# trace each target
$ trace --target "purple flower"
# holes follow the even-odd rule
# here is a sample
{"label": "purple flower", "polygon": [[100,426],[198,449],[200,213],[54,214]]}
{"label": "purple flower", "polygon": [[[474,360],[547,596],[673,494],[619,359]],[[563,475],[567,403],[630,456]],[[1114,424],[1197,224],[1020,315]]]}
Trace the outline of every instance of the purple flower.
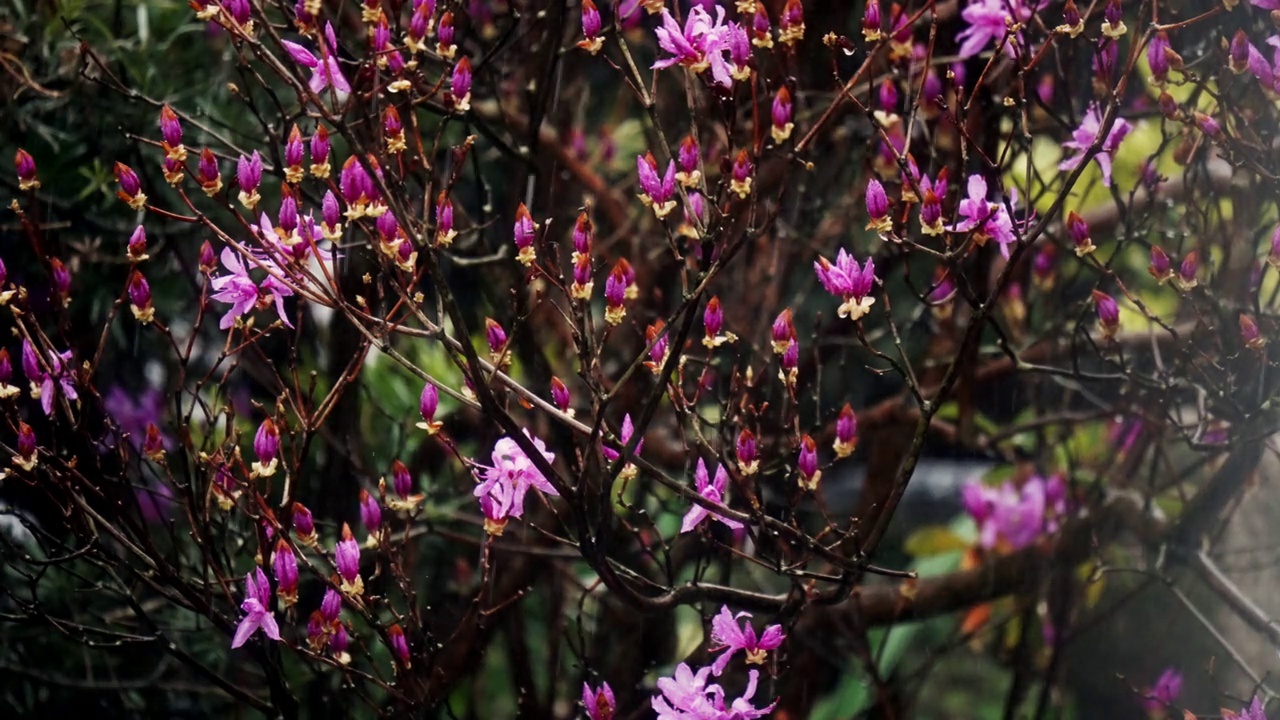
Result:
{"label": "purple flower", "polygon": [[[974,0],[961,13],[962,19],[969,25],[956,37],[961,43],[958,53],[962,59],[970,58],[985,49],[990,43],[1000,41],[1007,34],[1010,23],[1026,23],[1040,6],[1039,2],[1029,7],[1019,0]],[[1012,57],[1015,45],[1021,42],[1021,36],[1017,35],[1004,45],[1004,51]]]}
{"label": "purple flower", "polygon": [[677,174],[674,161],[669,161],[664,176],[658,177],[658,164],[651,152],[641,156],[637,156],[637,172],[642,192],[641,201],[654,210],[655,215],[660,219],[665,217],[676,205],[673,199]]}
{"label": "purple flower", "polygon": [[[1099,106],[1095,103],[1090,105],[1079,127],[1073,131],[1072,140],[1063,143],[1063,147],[1074,150],[1078,153],[1065,159],[1058,165],[1060,170],[1069,171],[1074,170],[1081,162],[1101,132],[1101,115]],[[1112,180],[1112,156],[1118,149],[1122,141],[1132,129],[1131,125],[1121,117],[1116,119],[1094,158],[1102,171],[1104,186],[1110,187]]]}
{"label": "purple flower", "polygon": [[359,573],[360,559],[360,548],[348,525],[344,523],[342,530],[342,537],[336,545],[334,552],[334,562],[342,581],[341,588],[344,593],[357,596],[363,594],[363,583]]}
{"label": "purple flower", "polygon": [[457,63],[452,72],[450,83],[450,96],[452,100],[454,111],[464,113],[470,110],[471,104],[472,71],[469,57],[463,56]]}
{"label": "purple flower", "polygon": [[846,403],[843,407],[838,418],[836,426],[836,437],[833,447],[838,457],[848,457],[857,446],[857,420],[856,415],[850,405]]}
{"label": "purple flower", "polygon": [[268,607],[270,600],[270,586],[266,577],[260,568],[256,568],[247,574],[245,580],[245,598],[241,605],[241,609],[245,614],[236,629],[231,645],[233,649],[240,647],[259,629],[269,638],[277,641],[281,640],[278,626]]}
{"label": "purple flower", "polygon": [[1156,682],[1148,691],[1143,702],[1144,709],[1149,713],[1153,713],[1163,710],[1176,701],[1180,694],[1183,680],[1182,674],[1174,668],[1167,668],[1161,673]]}
{"label": "purple flower", "polygon": [[1059,477],[1046,481],[1038,476],[1030,479],[1018,487],[1008,482],[997,488],[987,486],[977,480],[967,481],[962,488],[963,506],[979,526],[979,543],[984,549],[1006,551],[1017,550],[1035,543],[1043,534],[1056,530],[1056,523],[1050,514],[1059,515],[1065,511],[1065,486]]}
{"label": "purple flower", "polygon": [[613,720],[616,709],[616,701],[612,690],[607,682],[603,682],[597,690],[593,690],[588,683],[583,682],[583,690],[582,701],[589,720]]}
{"label": "purple flower", "polygon": [[330,86],[336,94],[338,102],[343,102],[351,92],[351,87],[342,72],[336,56],[336,39],[331,23],[326,23],[326,31],[327,45],[322,44],[320,58],[299,44],[286,40],[281,41],[285,48],[296,63],[313,71],[308,84],[312,92],[318,95]]}
{"label": "purple flower", "polygon": [[[952,232],[962,233],[973,232],[978,243],[983,244],[988,240],[993,240],[1000,245],[1002,254],[1007,258],[1009,254],[1009,245],[1017,241],[1014,231],[1014,223],[1003,204],[987,201],[988,188],[985,179],[980,175],[970,175],[967,181],[967,197],[959,202],[958,213],[963,219],[947,229]],[[1011,192],[1011,202],[1017,202],[1017,190]]]}
{"label": "purple flower", "polygon": [[806,434],[802,438],[800,443],[797,463],[800,474],[799,482],[802,488],[811,491],[816,490],[822,474],[819,468],[819,461],[817,453],[816,443],[810,435]]}
{"label": "purple flower", "polygon": [[893,229],[893,223],[889,215],[889,201],[886,193],[881,183],[873,177],[868,184],[865,196],[866,206],[870,219],[866,229],[873,229],[882,234],[890,233]]}
{"label": "purple flower", "polygon": [[536,249],[534,245],[539,227],[534,221],[526,205],[522,202],[518,206],[513,227],[513,240],[518,252],[517,260],[527,267],[536,259]]}
{"label": "purple flower", "polygon": [[[220,258],[223,265],[231,274],[212,278],[213,299],[232,306],[222,317],[219,324],[220,329],[227,330],[235,324],[236,319],[252,311],[255,307],[264,308],[274,302],[279,317],[286,326],[292,328],[284,309],[284,297],[294,295],[291,289],[273,277],[268,277],[259,286],[250,278],[248,272],[237,253],[229,247],[223,249]],[[269,260],[260,260],[264,268],[275,269]]]}
{"label": "purple flower", "polygon": [[296,557],[292,548],[281,538],[277,542],[273,557],[273,568],[277,584],[277,593],[286,607],[293,605],[297,599],[298,571]]}
{"label": "purple flower", "polygon": [[656,696],[651,699],[651,707],[658,713],[657,720],[684,720],[688,718],[705,718],[714,716],[715,709],[708,696],[707,679],[711,672],[711,667],[700,668],[696,675],[686,663],[680,663],[671,677],[658,678],[657,684],[662,696]]}
{"label": "purple flower", "polygon": [[[475,467],[480,470],[481,482],[473,489],[473,495],[481,500],[482,509],[488,515],[490,511],[501,512],[494,520],[522,516],[525,493],[532,487],[550,495],[559,496],[556,490],[515,441],[509,437],[503,437],[497,441],[491,455],[493,465],[487,466],[475,462]],[[543,441],[530,435],[526,429],[524,433],[548,463],[554,462],[555,454],[546,450]]]}
{"label": "purple flower", "polygon": [[670,55],[655,62],[652,69],[661,69],[678,64],[684,65],[697,74],[710,69],[714,82],[726,88],[731,87],[733,82],[732,69],[724,54],[730,50],[729,28],[724,24],[725,10],[717,5],[714,19],[701,5],[690,8],[683,30],[665,7],[662,13],[662,26],[654,29],[660,48]]}
{"label": "purple flower", "polygon": [[755,438],[753,433],[747,429],[742,429],[735,443],[735,452],[740,472],[745,476],[753,475],[758,471],[759,463]]}
{"label": "purple flower", "polygon": [[15,154],[14,164],[19,181],[20,190],[25,191],[32,190],[40,187],[40,183],[37,177],[37,168],[34,160],[31,155],[22,149],[18,149]]}
{"label": "purple flower", "polygon": [[745,654],[747,664],[763,664],[769,651],[777,649],[785,638],[781,625],[776,624],[768,627],[757,637],[755,630],[749,622],[739,626],[738,619],[751,617],[751,613],[741,612],[734,616],[727,606],[723,606],[718,615],[712,619],[711,641],[717,645],[723,652],[712,665],[713,673],[718,676],[724,671],[734,654],[742,650]]}
{"label": "purple flower", "polygon": [[869,296],[875,280],[873,259],[869,257],[860,269],[857,262],[845,249],[840,248],[834,265],[821,255],[814,266],[818,278],[828,292],[841,298],[842,302],[838,309],[839,316],[849,318],[856,321],[868,313],[875,300]]}
{"label": "purple flower", "polygon": [[[714,480],[710,480],[704,461],[700,457],[695,472],[695,490],[703,497],[713,502],[723,504],[728,484],[728,475],[723,466],[717,466]],[[695,503],[684,515],[680,532],[683,533],[691,531],[709,517],[734,530],[744,528],[743,524],[735,520],[721,516]]]}
{"label": "purple flower", "polygon": [[[1238,716],[1238,720],[1267,720],[1265,713],[1265,705],[1260,697],[1255,696],[1248,708],[1243,708]],[[1225,712],[1223,718],[1229,717]]]}
{"label": "purple flower", "polygon": [[410,650],[407,639],[400,625],[394,623],[388,630],[388,635],[392,649],[398,661],[405,667],[410,667]]}
{"label": "purple flower", "polygon": [[59,353],[49,350],[46,355],[49,372],[45,372],[41,366],[35,348],[28,340],[23,339],[22,366],[30,384],[32,398],[40,400],[45,415],[51,415],[59,390],[68,401],[78,401],[78,393],[76,389],[71,350]]}
{"label": "purple flower", "polygon": [[368,545],[372,547],[377,545],[376,536],[382,521],[382,513],[376,497],[361,488],[359,495],[359,501],[361,520],[369,535]]}

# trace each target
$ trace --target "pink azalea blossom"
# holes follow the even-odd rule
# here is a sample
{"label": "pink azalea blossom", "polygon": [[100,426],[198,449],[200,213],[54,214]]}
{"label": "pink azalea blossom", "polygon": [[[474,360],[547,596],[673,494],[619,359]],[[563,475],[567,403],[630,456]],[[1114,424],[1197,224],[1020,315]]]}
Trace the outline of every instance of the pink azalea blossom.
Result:
{"label": "pink azalea blossom", "polygon": [[714,19],[701,5],[690,8],[683,29],[667,9],[663,9],[662,24],[655,31],[660,48],[670,55],[654,62],[653,69],[662,69],[678,64],[683,65],[698,73],[710,69],[714,82],[727,88],[732,86],[734,69],[726,54],[732,50],[731,28],[724,23],[725,9],[717,5]]}
{"label": "pink azalea blossom", "polygon": [[785,638],[781,625],[776,624],[768,627],[758,636],[749,621],[739,626],[738,619],[751,617],[751,613],[741,612],[734,616],[727,607],[723,605],[718,615],[712,619],[711,641],[724,651],[712,665],[713,673],[718,676],[723,673],[729,662],[738,651],[745,651],[747,664],[761,664],[765,661],[768,651],[778,649]]}
{"label": "pink azalea blossom", "polygon": [[[1076,154],[1066,158],[1059,164],[1059,170],[1070,171],[1079,166],[1087,151],[1099,136],[1101,129],[1101,113],[1097,104],[1091,104],[1080,125],[1072,134],[1072,139],[1063,143],[1063,147],[1076,151]],[[1128,133],[1132,130],[1132,126],[1122,118],[1117,117],[1094,158],[1102,171],[1104,186],[1110,187],[1112,180],[1112,157]]]}
{"label": "pink azalea blossom", "polygon": [[759,672],[755,670],[750,671],[748,684],[742,695],[726,706],[724,690],[718,685],[706,685],[711,668],[706,666],[695,673],[683,662],[677,667],[673,677],[660,678],[657,685],[662,695],[651,698],[651,706],[657,713],[657,720],[749,720],[765,716],[773,710],[776,702],[762,708],[755,707],[751,701],[758,687]]}
{"label": "pink azalea blossom", "polygon": [[[219,327],[225,331],[235,324],[236,318],[251,312],[255,307],[262,308],[274,303],[279,317],[286,326],[293,328],[285,312],[283,301],[284,297],[293,295],[292,289],[274,277],[268,277],[259,285],[253,281],[238,254],[228,247],[221,252],[221,263],[231,274],[212,278],[213,299],[232,306],[221,318]],[[275,269],[269,260],[259,260],[265,268]]]}
{"label": "pink azalea blossom", "polygon": [[1173,668],[1167,668],[1161,673],[1156,682],[1147,693],[1143,702],[1143,707],[1149,714],[1162,711],[1177,700],[1180,694],[1183,680],[1182,674]]}
{"label": "pink azalea blossom", "polygon": [[[999,42],[1006,35],[1010,22],[1025,23],[1030,19],[1040,3],[1029,5],[1019,0],[973,0],[961,13],[961,17],[968,25],[957,37],[961,44],[957,54],[963,59],[970,58],[985,49],[990,44]],[[1005,43],[1004,51],[1012,57],[1016,44],[1021,44],[1022,38],[1020,34]]]}
{"label": "pink azalea blossom", "polygon": [[[1009,254],[1009,246],[1018,241],[1014,231],[1014,222],[1007,209],[1002,203],[992,202],[987,199],[988,188],[985,179],[980,175],[970,175],[967,182],[967,197],[960,200],[957,212],[962,219],[946,229],[951,232],[962,233],[973,232],[980,244],[992,239],[999,244],[1002,254],[1007,258]],[[1011,204],[1017,202],[1017,193],[1014,189],[1010,195]]]}
{"label": "pink azalea blossom", "polygon": [[341,103],[351,92],[351,87],[341,70],[336,55],[336,39],[331,23],[326,23],[327,47],[322,48],[321,57],[318,57],[301,45],[287,40],[281,41],[294,61],[312,71],[309,86],[312,91],[318,95],[331,86]]}
{"label": "pink azalea blossom", "polygon": [[245,598],[240,608],[245,614],[238,625],[231,644],[232,649],[242,646],[258,630],[271,639],[279,642],[281,638],[277,623],[268,608],[270,601],[270,585],[261,568],[256,568],[247,574],[245,580]]}
{"label": "pink azalea blossom", "polygon": [[[728,483],[728,476],[724,467],[717,466],[714,481],[710,480],[707,469],[703,460],[699,459],[695,472],[695,485],[697,492],[705,498],[717,503],[723,503]],[[682,522],[681,533],[690,532],[709,516],[733,530],[743,529],[743,524],[737,521],[712,512],[700,505],[694,504],[685,515]]]}
{"label": "pink azalea blossom", "polygon": [[[555,497],[559,495],[554,487],[537,468],[512,437],[503,437],[497,441],[492,452],[492,466],[475,465],[481,472],[481,482],[473,489],[473,495],[480,499],[483,510],[488,518],[492,512],[497,514],[489,519],[496,520],[501,518],[522,516],[525,494],[531,487]],[[541,439],[533,437],[525,429],[525,433],[548,463],[554,462],[555,454],[547,451]]]}
{"label": "pink azalea blossom", "polygon": [[963,484],[962,493],[964,507],[979,527],[979,544],[985,549],[1017,550],[1035,543],[1041,536],[1057,531],[1058,519],[1066,513],[1066,482],[1058,475],[1046,480],[1037,476],[1016,487],[1008,481],[999,487],[990,487],[975,479]]}
{"label": "pink azalea blossom", "polygon": [[838,310],[839,317],[847,317],[856,321],[868,313],[875,299],[868,296],[875,282],[874,264],[872,258],[868,257],[861,269],[853,256],[841,247],[834,264],[820,256],[814,267],[818,278],[828,292],[841,298],[843,301]]}

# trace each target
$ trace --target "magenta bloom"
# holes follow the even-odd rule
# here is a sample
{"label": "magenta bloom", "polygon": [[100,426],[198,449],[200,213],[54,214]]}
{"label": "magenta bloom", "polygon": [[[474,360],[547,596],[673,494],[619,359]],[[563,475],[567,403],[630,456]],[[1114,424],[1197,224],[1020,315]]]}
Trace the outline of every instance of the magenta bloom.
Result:
{"label": "magenta bloom", "polygon": [[342,72],[336,56],[336,39],[331,23],[326,23],[327,47],[323,47],[319,58],[304,47],[296,43],[286,40],[281,41],[285,48],[296,63],[313,71],[308,85],[314,94],[318,95],[326,89],[331,87],[338,97],[340,103],[351,93],[351,87]]}
{"label": "magenta bloom", "polygon": [[297,600],[298,571],[296,559],[293,549],[281,538],[277,543],[273,556],[273,568],[277,584],[277,592],[286,606],[293,605]]}
{"label": "magenta bloom", "polygon": [[657,714],[657,720],[750,720],[768,715],[776,705],[776,701],[766,707],[757,708],[750,703],[758,685],[758,670],[750,670],[748,686],[742,695],[726,707],[724,690],[718,685],[706,685],[711,667],[700,668],[695,674],[686,664],[680,663],[672,677],[659,678],[658,685],[661,695],[651,698],[651,706]]}
{"label": "magenta bloom", "polygon": [[[1255,696],[1252,701],[1249,707],[1243,708],[1238,715],[1238,720],[1267,720],[1265,713],[1265,705],[1260,697]],[[1230,716],[1224,713],[1223,719]]]}
{"label": "magenta bloom", "polygon": [[657,170],[658,166],[651,152],[637,157],[637,172],[642,192],[641,199],[646,205],[652,207],[657,217],[664,218],[676,205],[673,199],[677,173],[674,161],[669,161],[664,175],[659,177]]}
{"label": "magenta bloom", "polygon": [[277,622],[267,608],[270,602],[270,586],[267,578],[260,568],[256,568],[247,574],[245,580],[245,598],[240,608],[245,614],[238,625],[231,644],[232,649],[242,646],[259,629],[269,638],[277,641],[281,639]]}
{"label": "magenta bloom", "polygon": [[[990,239],[998,243],[1004,256],[1009,257],[1009,245],[1018,241],[1014,231],[1014,223],[1003,204],[987,201],[988,188],[985,179],[980,175],[970,175],[967,181],[967,197],[960,201],[958,210],[961,220],[947,229],[952,232],[963,233],[974,232],[976,240],[981,244]],[[1011,202],[1017,202],[1016,190],[1011,192]]]}
{"label": "magenta bloom", "polygon": [[[1097,103],[1091,104],[1079,127],[1073,131],[1072,140],[1063,143],[1063,147],[1075,150],[1076,154],[1063,160],[1059,165],[1059,169],[1066,171],[1074,170],[1085,157],[1086,151],[1093,145],[1101,130],[1101,114]],[[1094,158],[1102,171],[1104,186],[1110,187],[1112,180],[1111,164],[1113,155],[1132,128],[1128,122],[1117,117]]]}
{"label": "magenta bloom", "polygon": [[1030,479],[1019,488],[1008,482],[997,488],[990,487],[977,480],[966,482],[962,489],[963,506],[979,526],[980,544],[984,549],[1017,550],[1035,543],[1043,534],[1057,530],[1056,517],[1064,513],[1066,508],[1065,484],[1059,476],[1047,481],[1037,476]]}
{"label": "magenta bloom", "polygon": [[[704,461],[700,457],[695,472],[695,488],[701,496],[713,502],[723,504],[728,484],[728,475],[723,466],[717,466],[714,480],[710,480]],[[683,533],[691,531],[709,517],[734,530],[744,528],[743,524],[737,521],[712,512],[700,505],[694,504],[684,516],[680,532]]]}
{"label": "magenta bloom", "polygon": [[1161,673],[1156,682],[1149,690],[1143,702],[1143,707],[1148,713],[1152,713],[1163,710],[1176,701],[1180,694],[1183,680],[1182,674],[1173,668],[1167,668]]}
{"label": "magenta bloom", "polygon": [[[493,466],[487,466],[476,463],[475,467],[480,470],[481,482],[473,489],[473,495],[480,499],[482,510],[495,522],[511,517],[522,517],[525,494],[531,487],[555,497],[560,495],[515,441],[509,437],[503,437],[497,441],[491,455]],[[548,463],[554,462],[555,454],[547,451],[541,439],[533,437],[525,430],[526,435]]]}
{"label": "magenta bloom", "polygon": [[359,595],[363,593],[363,583],[359,573],[360,567],[360,546],[354,538],[348,525],[344,524],[342,531],[342,537],[336,545],[334,551],[334,562],[337,570],[342,580],[341,587],[344,592],[351,595]]}
{"label": "magenta bloom", "polygon": [[[1039,2],[1029,6],[1020,0],[973,0],[961,13],[962,18],[969,26],[956,37],[961,43],[958,53],[962,59],[967,59],[982,51],[993,42],[998,42],[1005,37],[1010,22],[1026,23],[1038,8]],[[1013,55],[1015,42],[1021,43],[1021,35],[1013,37],[1004,46],[1004,51],[1011,56]]]}
{"label": "magenta bloom", "polygon": [[875,282],[874,265],[872,258],[868,257],[861,269],[857,262],[848,252],[841,248],[838,252],[835,264],[820,256],[814,267],[818,278],[828,292],[841,298],[842,302],[838,310],[839,316],[849,318],[856,321],[868,313],[875,299],[868,296]]}
{"label": "magenta bloom", "polygon": [[725,11],[723,7],[717,6],[715,19],[701,5],[690,8],[683,30],[668,10],[664,9],[662,15],[662,26],[654,29],[660,48],[670,55],[654,62],[653,69],[661,69],[678,64],[684,65],[698,74],[710,68],[714,82],[726,88],[731,87],[733,82],[732,67],[725,55],[730,49],[729,27],[724,24]]}
{"label": "magenta bloom", "polygon": [[590,685],[584,682],[582,700],[589,720],[613,720],[616,710],[616,701],[612,690],[607,682],[603,682],[597,690],[593,690]]}
{"label": "magenta bloom", "polygon": [[362,488],[359,494],[360,513],[362,522],[371,537],[377,533],[382,520],[381,506],[378,503],[377,498]]}
{"label": "magenta bloom", "polygon": [[748,664],[763,664],[769,651],[777,649],[785,638],[781,625],[776,624],[768,627],[757,637],[755,630],[749,622],[739,625],[739,619],[752,617],[750,613],[744,612],[733,615],[727,606],[723,606],[718,615],[712,619],[711,641],[724,651],[712,665],[713,674],[721,675],[735,653],[743,650]]}
{"label": "magenta bloom", "polygon": [[[212,278],[213,299],[232,306],[222,317],[219,324],[220,329],[227,330],[235,324],[235,319],[250,312],[256,307],[264,307],[274,302],[279,317],[286,326],[292,328],[284,309],[284,297],[294,295],[291,289],[273,277],[268,277],[259,285],[253,281],[237,253],[227,246],[221,253],[221,263],[231,274]],[[263,267],[275,267],[267,260],[262,260]]]}

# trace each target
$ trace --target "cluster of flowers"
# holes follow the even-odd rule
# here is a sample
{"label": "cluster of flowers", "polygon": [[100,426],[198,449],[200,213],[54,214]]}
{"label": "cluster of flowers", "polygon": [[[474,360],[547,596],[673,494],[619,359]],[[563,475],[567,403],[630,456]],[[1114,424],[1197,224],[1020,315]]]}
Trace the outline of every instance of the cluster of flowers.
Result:
{"label": "cluster of flowers", "polygon": [[1009,551],[1021,549],[1035,543],[1039,538],[1057,531],[1059,520],[1067,513],[1067,486],[1064,478],[1057,474],[1046,479],[1035,475],[1016,487],[1011,481],[996,487],[990,487],[977,480],[970,480],[961,488],[964,508],[978,525],[980,546],[987,550]]}
{"label": "cluster of flowers", "polygon": [[[744,652],[747,664],[764,664],[769,652],[780,647],[785,638],[780,625],[769,626],[758,636],[749,622],[739,624],[739,619],[752,617],[746,612],[734,616],[727,607],[723,607],[712,621],[711,641],[717,646],[711,651],[722,653],[712,664],[695,671],[684,663],[679,664],[672,676],[660,678],[657,682],[659,693],[651,699],[651,706],[657,713],[658,720],[745,720],[762,717],[772,711],[776,701],[765,707],[756,707],[751,703],[758,686],[758,670],[750,669],[748,685],[741,696],[729,702],[722,687],[717,684],[708,684],[711,675],[721,675],[737,652]],[[590,720],[612,720],[616,712],[616,701],[611,687],[606,682],[595,688],[584,682],[582,701]]]}

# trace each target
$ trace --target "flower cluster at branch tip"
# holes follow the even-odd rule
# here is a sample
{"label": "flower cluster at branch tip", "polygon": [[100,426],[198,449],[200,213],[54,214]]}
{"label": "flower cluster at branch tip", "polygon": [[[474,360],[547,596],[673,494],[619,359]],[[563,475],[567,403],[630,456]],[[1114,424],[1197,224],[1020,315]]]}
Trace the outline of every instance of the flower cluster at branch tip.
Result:
{"label": "flower cluster at branch tip", "polygon": [[1067,488],[1065,480],[1057,474],[1045,479],[1035,475],[1019,485],[1007,481],[998,487],[991,487],[978,480],[970,480],[962,486],[962,498],[965,509],[978,525],[980,546],[987,550],[1010,551],[1029,546],[1043,536],[1057,531],[1059,520],[1067,513]]}
{"label": "flower cluster at branch tip", "polygon": [[699,669],[696,673],[686,664],[680,663],[672,676],[660,678],[657,683],[660,694],[651,698],[651,706],[657,714],[657,720],[748,720],[766,716],[774,709],[776,701],[765,707],[757,708],[751,702],[758,686],[759,672],[753,669],[749,673],[748,685],[741,696],[727,704],[724,690],[719,685],[706,683],[713,669],[709,666]]}
{"label": "flower cluster at branch tip", "polygon": [[[662,9],[662,25],[654,30],[660,48],[670,56],[661,58],[652,65],[653,69],[661,69],[680,64],[697,74],[710,70],[712,82],[724,88],[731,88],[735,80],[744,80],[750,76],[750,42],[746,31],[736,23],[725,23],[725,9],[717,4],[714,19],[703,5],[695,5],[689,9],[683,28],[667,9]],[[802,18],[797,32],[803,34]]]}
{"label": "flower cluster at branch tip", "polygon": [[225,247],[220,256],[221,264],[230,274],[212,278],[211,285],[213,292],[211,298],[219,302],[230,304],[231,308],[221,317],[219,324],[220,329],[227,330],[241,322],[243,317],[255,309],[263,310],[274,304],[279,319],[286,326],[292,328],[284,307],[284,298],[294,294],[290,287],[276,277],[281,272],[270,259],[257,258],[258,265],[269,274],[261,283],[254,283],[240,256],[231,247]]}
{"label": "flower cluster at branch tip", "polygon": [[955,38],[961,43],[958,52],[962,59],[970,58],[986,49],[993,42],[1012,58],[1018,49],[1026,50],[1026,45],[1020,30],[1043,5],[1042,1],[1028,3],[1021,0],[972,0],[961,12],[961,17],[968,26]]}
{"label": "flower cluster at branch tip", "polygon": [[[1101,136],[1102,113],[1098,105],[1095,103],[1090,105],[1079,126],[1072,132],[1072,139],[1063,143],[1063,147],[1076,152],[1059,163],[1059,169],[1065,171],[1075,170],[1087,156],[1088,152]],[[1132,131],[1132,125],[1121,118],[1115,118],[1106,136],[1101,141],[1097,152],[1093,157],[1101,169],[1104,186],[1110,187],[1112,182],[1112,158],[1125,138]]]}
{"label": "flower cluster at branch tip", "polygon": [[[980,245],[992,240],[999,244],[1002,255],[1007,258],[1010,251],[1009,246],[1018,241],[1014,231],[1015,224],[1004,204],[987,200],[988,187],[984,177],[974,174],[967,178],[967,197],[961,200],[958,207],[958,214],[962,219],[946,229],[954,233],[972,233],[975,241]],[[1017,191],[1013,189],[1010,193],[1010,205],[1017,202]]]}
{"label": "flower cluster at branch tip", "polygon": [[[713,481],[710,477],[704,462],[700,457],[695,470],[695,490],[704,498],[715,503],[724,504],[728,483],[728,474],[723,466],[717,465]],[[744,527],[742,523],[719,514],[695,503],[683,517],[680,533],[685,533],[693,530],[709,517],[733,530],[738,530]]]}
{"label": "flower cluster at branch tip", "polygon": [[[503,437],[497,441],[491,455],[492,465],[474,464],[479,476],[473,495],[478,498],[485,520],[485,529],[491,535],[502,535],[509,518],[519,518],[523,515],[525,495],[531,487],[549,495],[558,496],[558,492],[514,439],[510,437]],[[540,438],[533,437],[525,429],[524,434],[548,463],[554,462],[555,454],[548,451]]]}
{"label": "flower cluster at branch tip", "polygon": [[45,355],[46,363],[42,364],[34,346],[29,340],[23,339],[21,363],[29,384],[31,398],[40,400],[42,409],[46,415],[52,415],[59,392],[69,403],[79,400],[72,361],[72,354],[70,350],[59,353],[49,350]]}
{"label": "flower cluster at branch tip", "polygon": [[256,567],[245,576],[245,593],[241,607],[244,617],[240,620],[231,643],[233,649],[241,647],[252,635],[260,630],[267,638],[277,641],[281,640],[278,624],[269,609],[270,601],[270,583],[260,567]]}
{"label": "flower cluster at branch tip", "polygon": [[842,302],[838,309],[839,317],[857,321],[867,314],[876,300],[869,296],[875,281],[874,261],[869,256],[861,268],[855,258],[844,249],[840,247],[834,264],[820,255],[814,266],[818,278],[828,292],[841,298]]}
{"label": "flower cluster at branch tip", "polygon": [[719,614],[712,619],[711,641],[717,646],[712,652],[720,651],[720,655],[711,666],[715,675],[721,675],[735,654],[740,651],[744,652],[746,664],[764,664],[769,651],[775,650],[780,647],[785,638],[781,625],[771,625],[758,635],[749,621],[740,625],[739,620],[743,618],[751,618],[751,613],[740,612],[736,615],[732,614],[727,606],[722,606]]}
{"label": "flower cluster at branch tip", "polygon": [[613,691],[607,682],[602,682],[598,689],[592,689],[588,683],[584,682],[583,689],[582,702],[589,720],[614,720],[616,709],[616,701]]}

